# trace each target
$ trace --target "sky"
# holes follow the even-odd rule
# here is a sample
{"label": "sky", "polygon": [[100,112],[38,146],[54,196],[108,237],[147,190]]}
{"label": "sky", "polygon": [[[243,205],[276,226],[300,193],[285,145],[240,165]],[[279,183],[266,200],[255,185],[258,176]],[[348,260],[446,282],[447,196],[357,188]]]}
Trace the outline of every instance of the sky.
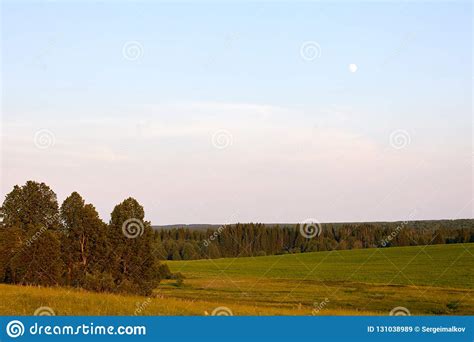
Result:
{"label": "sky", "polygon": [[129,196],[135,197],[145,208],[146,218],[154,224],[251,222],[342,222],[419,219],[472,218],[472,6],[469,1],[439,2],[354,2],[203,2],[19,1],[5,0],[1,6],[1,198],[16,185],[31,180],[46,182],[57,194],[60,202],[76,190],[108,221],[113,207]]}

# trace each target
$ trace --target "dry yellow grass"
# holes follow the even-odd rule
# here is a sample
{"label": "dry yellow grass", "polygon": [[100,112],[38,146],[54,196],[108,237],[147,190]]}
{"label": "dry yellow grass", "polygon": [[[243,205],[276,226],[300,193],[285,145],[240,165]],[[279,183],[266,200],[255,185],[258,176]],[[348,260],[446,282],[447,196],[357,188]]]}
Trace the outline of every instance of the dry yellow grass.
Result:
{"label": "dry yellow grass", "polygon": [[[0,315],[33,315],[37,308],[46,306],[52,309],[56,315],[168,315],[196,315],[201,316],[212,313],[215,308],[225,306],[226,303],[195,299],[180,299],[158,294],[155,298],[94,293],[80,290],[70,290],[62,288],[45,288],[25,286],[0,285],[1,300],[0,305]],[[310,315],[312,311],[305,307],[284,308],[232,303],[228,307],[234,315]],[[325,314],[342,315],[358,315],[362,312],[347,310],[335,310],[325,312]],[[363,314],[371,314],[369,311]]]}

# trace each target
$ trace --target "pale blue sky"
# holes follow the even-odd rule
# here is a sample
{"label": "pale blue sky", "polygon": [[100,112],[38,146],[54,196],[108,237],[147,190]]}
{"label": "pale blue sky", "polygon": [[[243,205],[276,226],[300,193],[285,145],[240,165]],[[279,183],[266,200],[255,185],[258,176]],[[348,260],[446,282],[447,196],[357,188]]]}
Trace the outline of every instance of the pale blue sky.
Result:
{"label": "pale blue sky", "polygon": [[[413,218],[472,217],[472,151],[471,147],[472,51],[472,11],[470,2],[335,2],[303,3],[199,2],[175,4],[161,2],[50,2],[2,1],[2,197],[15,184],[34,179],[49,183],[62,199],[75,189],[94,204],[105,220],[115,204],[132,194],[145,206],[147,217],[155,223],[219,223],[227,221],[293,222],[313,218],[323,221],[391,220]],[[317,42],[321,55],[313,60],[303,59],[301,48],[305,42]],[[42,129],[52,133],[55,144],[44,149],[38,148],[35,134]],[[212,135],[223,130],[232,143],[221,149],[214,147]],[[402,131],[410,141],[400,149],[392,147],[390,135]],[[138,42],[140,55],[135,61],[123,51],[128,42]],[[357,64],[357,72],[351,72],[348,65]]]}

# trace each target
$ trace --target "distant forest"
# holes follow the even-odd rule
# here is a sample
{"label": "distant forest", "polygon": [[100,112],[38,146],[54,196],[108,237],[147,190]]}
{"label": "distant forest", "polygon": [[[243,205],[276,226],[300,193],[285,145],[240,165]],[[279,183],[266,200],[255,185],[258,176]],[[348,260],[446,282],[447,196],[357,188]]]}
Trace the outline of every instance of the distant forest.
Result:
{"label": "distant forest", "polygon": [[163,278],[174,278],[178,287],[182,282],[182,275],[171,273],[163,260],[187,260],[209,258],[259,256],[291,253],[383,247],[474,242],[474,219],[380,223],[322,224],[312,222],[295,225],[268,225],[257,223],[241,223],[219,226],[213,229],[191,229],[187,228],[153,229],[149,221],[145,221],[145,210],[134,198],[127,198],[113,208],[108,224],[102,221],[93,205],[87,203],[77,192],[73,192],[59,205],[56,194],[44,183],[29,181],[24,185],[15,187],[7,194],[0,210],[0,283],[52,286],[57,285],[75,287],[101,292],[122,292],[150,295]]}
{"label": "distant forest", "polygon": [[281,254],[382,247],[461,243],[474,242],[474,219],[458,219],[456,220],[435,220],[367,223],[332,223],[320,224],[315,228],[320,231],[313,237],[309,238],[305,237],[306,224],[282,225],[254,223],[223,225],[216,229],[210,228],[206,230],[185,228],[159,229],[155,231],[155,243],[160,259],[171,260],[184,260],[208,258],[259,256]]}

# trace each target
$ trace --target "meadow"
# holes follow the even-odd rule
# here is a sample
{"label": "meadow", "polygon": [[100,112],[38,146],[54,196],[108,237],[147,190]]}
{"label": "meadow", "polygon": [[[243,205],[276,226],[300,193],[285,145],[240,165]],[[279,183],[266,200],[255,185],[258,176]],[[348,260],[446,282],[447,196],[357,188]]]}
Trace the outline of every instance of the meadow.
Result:
{"label": "meadow", "polygon": [[58,315],[211,315],[215,309],[239,315],[388,315],[394,307],[406,307],[412,315],[474,315],[474,244],[463,244],[364,249],[269,256],[167,262],[173,272],[181,272],[185,277],[183,285],[175,280],[164,280],[151,297],[97,293],[65,288],[47,288],[5,285],[0,285],[0,315],[32,315],[38,307],[49,307]]}

